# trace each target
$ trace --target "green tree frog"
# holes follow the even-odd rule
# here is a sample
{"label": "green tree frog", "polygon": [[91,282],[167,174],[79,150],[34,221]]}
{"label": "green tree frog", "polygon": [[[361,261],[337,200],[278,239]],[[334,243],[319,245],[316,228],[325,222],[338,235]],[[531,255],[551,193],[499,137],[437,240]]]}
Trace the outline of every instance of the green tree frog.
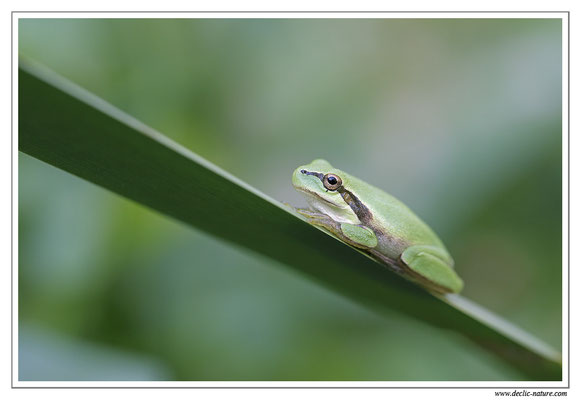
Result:
{"label": "green tree frog", "polygon": [[463,287],[463,282],[453,269],[454,262],[441,240],[430,228],[404,204],[392,196],[366,182],[333,167],[326,160],[318,159],[309,164],[298,167],[293,173],[292,182],[295,189],[305,196],[311,209],[296,209],[312,224],[323,227],[343,241],[366,252],[396,272],[436,293],[460,292]]}

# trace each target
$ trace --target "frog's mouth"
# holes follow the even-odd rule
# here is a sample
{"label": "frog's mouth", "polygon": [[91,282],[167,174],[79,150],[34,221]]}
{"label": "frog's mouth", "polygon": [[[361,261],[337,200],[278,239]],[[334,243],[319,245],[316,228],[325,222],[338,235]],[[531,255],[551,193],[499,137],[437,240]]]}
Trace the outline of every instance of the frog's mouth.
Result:
{"label": "frog's mouth", "polygon": [[336,207],[336,204],[323,197],[317,193],[315,192],[296,187],[295,188],[296,190],[308,196],[315,197],[320,200],[332,206]]}

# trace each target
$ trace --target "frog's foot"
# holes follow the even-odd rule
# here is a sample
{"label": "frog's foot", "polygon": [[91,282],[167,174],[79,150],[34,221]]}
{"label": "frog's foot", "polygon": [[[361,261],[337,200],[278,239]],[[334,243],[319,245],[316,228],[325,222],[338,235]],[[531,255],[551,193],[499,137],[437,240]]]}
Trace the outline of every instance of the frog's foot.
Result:
{"label": "frog's foot", "polygon": [[314,225],[322,227],[329,231],[343,241],[355,247],[363,249],[371,249],[377,246],[378,241],[374,232],[370,229],[364,226],[346,223],[340,223],[334,220],[330,217],[328,215],[304,209],[296,209],[297,212],[307,218],[308,222]]}
{"label": "frog's foot", "polygon": [[453,262],[450,256],[444,251],[437,247],[426,245],[416,245],[407,248],[402,254],[400,258],[400,265],[403,267],[404,273],[417,282],[438,293],[443,293],[452,292],[457,293],[461,291],[463,287],[463,282],[453,269]]}

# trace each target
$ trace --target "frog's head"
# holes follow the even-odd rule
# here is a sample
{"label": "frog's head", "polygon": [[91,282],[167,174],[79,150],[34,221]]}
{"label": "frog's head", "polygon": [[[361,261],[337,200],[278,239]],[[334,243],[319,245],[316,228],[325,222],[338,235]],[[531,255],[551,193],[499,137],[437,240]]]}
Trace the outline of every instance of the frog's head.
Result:
{"label": "frog's head", "polygon": [[341,193],[346,182],[346,175],[340,170],[333,168],[330,163],[322,159],[317,159],[309,164],[298,167],[293,173],[292,182],[295,189],[304,195],[310,207],[315,210],[331,217],[336,221],[358,224],[359,220],[351,208],[345,201]]}

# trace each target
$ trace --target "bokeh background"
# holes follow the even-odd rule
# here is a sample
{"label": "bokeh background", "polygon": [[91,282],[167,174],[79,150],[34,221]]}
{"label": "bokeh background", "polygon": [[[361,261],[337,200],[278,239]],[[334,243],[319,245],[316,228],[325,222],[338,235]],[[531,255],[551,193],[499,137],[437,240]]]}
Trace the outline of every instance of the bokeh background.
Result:
{"label": "bokeh background", "polygon": [[[358,20],[224,19],[20,19],[19,24],[19,53],[42,63],[275,198],[296,205],[305,204],[289,183],[294,167],[321,157],[402,199],[438,232],[456,259],[457,269],[466,282],[465,295],[561,349],[561,93],[561,21],[557,19],[362,19]],[[319,286],[278,263],[227,244],[21,153],[19,157],[19,379],[24,380],[518,380],[523,376],[464,338],[397,313],[385,318]]]}

